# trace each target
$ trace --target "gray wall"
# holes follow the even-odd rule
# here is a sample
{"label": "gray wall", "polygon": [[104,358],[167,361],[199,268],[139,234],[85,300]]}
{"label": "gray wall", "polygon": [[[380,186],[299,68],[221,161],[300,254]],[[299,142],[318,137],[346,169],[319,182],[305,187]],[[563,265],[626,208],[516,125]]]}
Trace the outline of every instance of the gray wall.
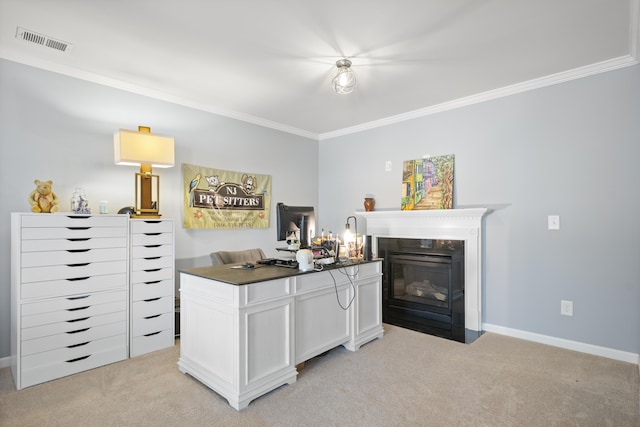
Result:
{"label": "gray wall", "polygon": [[[356,210],[363,210],[363,198],[366,193],[375,193],[377,209],[400,209],[401,162],[426,155],[455,154],[454,207],[486,206],[493,210],[485,219],[484,300],[483,323],[640,354],[640,191],[638,173],[640,157],[640,65],[388,126],[320,142],[320,214],[326,223],[340,225]],[[560,316],[560,299],[574,301],[574,317]],[[547,215],[560,214],[561,230],[547,231]],[[392,161],[392,172],[384,172],[385,161]],[[366,222],[361,218],[358,231],[366,229]]]}
{"label": "gray wall", "polygon": [[[133,129],[142,124],[176,139],[176,164],[191,163],[215,168],[272,174],[272,203],[311,204],[317,207],[317,228],[328,227],[335,232],[343,230],[346,217],[361,209],[365,193],[375,193],[378,209],[399,209],[402,161],[429,155],[456,154],[455,207],[485,206],[494,209],[485,220],[484,323],[636,353],[640,352],[640,222],[636,219],[640,204],[636,163],[640,155],[640,65],[318,143],[311,140],[9,62],[0,59],[0,215],[5,218],[0,233],[0,359],[9,355],[10,236],[9,212],[27,210],[34,179],[51,179],[64,207],[75,186],[84,186],[95,210],[100,199],[108,199],[112,210],[132,203],[134,168],[113,165],[112,133],[119,128]],[[273,256],[276,245],[274,222],[269,230],[186,230],[181,227],[181,180],[179,167],[157,171],[162,179],[161,210],[165,217],[176,219],[176,254],[178,258],[204,257],[213,250],[260,246]],[[560,299],[574,300],[574,317],[560,316]],[[561,215],[561,230],[553,232],[545,229],[549,214]],[[384,162],[392,161],[392,172],[384,172]],[[365,232],[366,224],[362,218],[357,225]]]}
{"label": "gray wall", "polygon": [[187,230],[182,227],[181,203],[183,194],[180,163],[187,163],[221,169],[272,175],[271,209],[279,200],[286,203],[318,206],[318,142],[308,139],[156,100],[7,61],[0,60],[0,217],[4,219],[0,226],[0,358],[9,356],[10,314],[10,212],[25,212],[31,209],[26,199],[34,188],[33,179],[54,180],[53,189],[61,199],[62,210],[70,211],[69,201],[75,187],[85,187],[93,213],[97,213],[99,200],[107,199],[112,212],[132,204],[134,196],[134,175],[138,168],[113,165],[113,133],[120,128],[136,130],[138,125],[148,125],[154,133],[174,136],[176,145],[176,168],[154,170],[161,178],[161,214],[176,221],[176,257],[205,259],[211,251],[262,247],[269,256],[276,256],[275,247],[284,245],[276,241],[275,214],[271,217],[271,227],[267,229],[227,230]]}

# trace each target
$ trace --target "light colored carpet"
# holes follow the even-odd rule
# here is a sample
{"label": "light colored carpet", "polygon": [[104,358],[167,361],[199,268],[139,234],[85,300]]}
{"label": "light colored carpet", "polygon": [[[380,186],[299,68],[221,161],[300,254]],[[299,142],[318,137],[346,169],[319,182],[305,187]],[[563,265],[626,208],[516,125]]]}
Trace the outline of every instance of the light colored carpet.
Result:
{"label": "light colored carpet", "polygon": [[179,352],[179,341],[175,347],[18,391],[14,387],[9,368],[0,370],[0,426],[373,426],[640,426],[640,382],[638,366],[494,334],[486,333],[470,346],[384,324],[385,336],[366,345],[354,353],[339,347],[325,355],[308,361],[295,384],[283,386],[255,400],[244,410],[239,412],[230,407],[224,399],[192,378],[179,372],[176,363]]}

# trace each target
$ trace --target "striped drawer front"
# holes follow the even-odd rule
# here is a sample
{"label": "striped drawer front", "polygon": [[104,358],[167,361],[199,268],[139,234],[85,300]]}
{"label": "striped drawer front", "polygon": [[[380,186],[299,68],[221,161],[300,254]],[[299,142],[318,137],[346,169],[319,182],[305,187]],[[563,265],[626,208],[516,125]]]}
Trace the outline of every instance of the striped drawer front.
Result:
{"label": "striped drawer front", "polygon": [[134,246],[165,245],[169,245],[173,244],[173,233],[148,233],[144,234],[131,234],[131,245]]}
{"label": "striped drawer front", "polygon": [[21,387],[26,387],[66,376],[91,369],[108,364],[124,360],[127,358],[127,351],[126,338],[119,337],[118,343],[107,341],[103,343],[98,343],[93,347],[98,347],[92,352],[78,352],[79,356],[68,359],[63,357],[60,359],[57,358],[63,355],[59,353],[52,353],[49,363],[40,364],[40,359],[34,361],[26,360],[28,357],[23,357],[21,362],[26,363],[28,367],[23,365],[20,373],[21,383]]}
{"label": "striped drawer front", "polygon": [[173,244],[173,233],[146,233],[144,234],[133,234],[131,237],[131,242],[132,246],[145,246],[152,245]]}
{"label": "striped drawer front", "polygon": [[29,340],[24,340],[21,342],[22,354],[24,356],[60,348],[72,346],[99,339],[115,336],[123,336],[126,341],[127,327],[127,323],[125,319],[124,321],[91,327],[86,327],[67,332]]}
{"label": "striped drawer front", "polygon": [[147,270],[162,268],[173,268],[174,261],[172,256],[159,256],[157,257],[151,257],[132,259],[132,265],[131,267],[132,271]]}
{"label": "striped drawer front", "polygon": [[70,279],[117,273],[126,273],[127,269],[127,260],[119,260],[117,261],[110,261],[90,263],[83,263],[64,265],[36,267],[30,267],[21,269],[22,283],[31,282],[39,282],[62,279]]}
{"label": "striped drawer front", "polygon": [[131,231],[133,234],[146,233],[165,233],[173,231],[173,225],[172,221],[152,220],[131,220]]}
{"label": "striped drawer front", "polygon": [[126,321],[126,311],[115,312],[78,318],[66,321],[46,324],[22,329],[22,340],[29,340],[47,336],[76,331],[117,322]]}
{"label": "striped drawer front", "polygon": [[131,357],[135,357],[150,352],[174,346],[175,342],[174,339],[173,328],[170,330],[164,330],[160,332],[146,335],[137,336],[132,338],[130,352]]}
{"label": "striped drawer front", "polygon": [[64,214],[58,213],[45,215],[41,214],[29,215],[21,215],[21,225],[23,228],[60,227],[122,227],[127,228],[129,219],[127,215],[86,215]]}
{"label": "striped drawer front", "polygon": [[131,283],[135,283],[150,282],[160,280],[168,280],[173,279],[173,268],[160,268],[156,269],[144,270],[136,271],[132,271],[131,276]]}
{"label": "striped drawer front", "polygon": [[134,301],[131,308],[131,316],[133,320],[137,319],[164,313],[174,313],[175,303],[173,298],[169,296],[159,297],[146,300]]}
{"label": "striped drawer front", "polygon": [[59,322],[70,323],[77,322],[81,319],[86,319],[97,315],[120,312],[125,313],[124,317],[126,320],[126,300],[93,305],[88,305],[62,310],[55,311],[23,317],[22,322],[22,329]]}
{"label": "striped drawer front", "polygon": [[172,329],[175,318],[173,313],[164,313],[136,319],[136,321],[132,323],[131,332],[131,336],[135,337],[143,335],[148,335],[167,330]]}
{"label": "striped drawer front", "polygon": [[314,274],[295,276],[295,288],[297,293],[316,290],[324,288],[332,288],[336,285],[339,285],[349,283],[349,278],[343,274],[337,274],[334,272],[327,271]]}
{"label": "striped drawer front", "polygon": [[102,237],[100,238],[94,238],[66,239],[62,238],[58,239],[41,239],[25,240],[21,242],[21,248],[22,252],[42,252],[47,251],[70,250],[98,249],[105,248],[127,248],[127,237]]}
{"label": "striped drawer front", "polygon": [[132,301],[145,300],[155,298],[161,296],[173,296],[174,290],[174,284],[172,280],[160,280],[162,281],[157,281],[137,283],[133,283],[131,286]]}
{"label": "striped drawer front", "polygon": [[108,261],[123,260],[127,260],[127,247],[120,248],[84,249],[56,251],[34,252],[27,252],[22,254],[22,268],[45,266],[77,264]]}
{"label": "striped drawer front", "polygon": [[169,256],[173,257],[173,245],[169,244],[156,244],[158,245],[134,246],[131,249],[131,259],[150,257],[163,256]]}
{"label": "striped drawer front", "polygon": [[127,227],[61,227],[57,228],[49,227],[40,227],[38,228],[22,228],[22,239],[27,240],[36,239],[34,240],[47,239],[88,239],[95,238],[118,237],[127,237]]}
{"label": "striped drawer front", "polygon": [[32,369],[43,366],[65,362],[80,358],[84,356],[102,352],[109,349],[119,347],[126,343],[126,338],[123,334],[114,336],[85,342],[40,353],[36,353],[22,358],[23,369]]}
{"label": "striped drawer front", "polygon": [[127,277],[126,273],[114,274],[67,279],[55,280],[44,282],[30,282],[21,284],[21,298],[25,299],[49,297],[56,297],[62,295],[67,295],[86,294],[101,290],[106,290],[126,287],[127,283]]}
{"label": "striped drawer front", "polygon": [[21,312],[22,316],[27,316],[64,310],[77,309],[83,307],[108,303],[126,301],[127,299],[127,290],[114,291],[63,297],[35,302],[23,303]]}

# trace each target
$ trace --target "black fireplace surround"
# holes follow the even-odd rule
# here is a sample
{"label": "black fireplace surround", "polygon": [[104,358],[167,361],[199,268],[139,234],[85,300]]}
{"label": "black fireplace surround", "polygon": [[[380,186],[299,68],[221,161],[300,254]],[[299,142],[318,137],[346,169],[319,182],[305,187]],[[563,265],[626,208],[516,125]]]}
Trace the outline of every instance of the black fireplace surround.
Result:
{"label": "black fireplace surround", "polygon": [[382,304],[383,322],[465,343],[464,252],[464,240],[442,240],[380,237],[377,242],[379,257],[384,259],[383,266],[383,281]]}

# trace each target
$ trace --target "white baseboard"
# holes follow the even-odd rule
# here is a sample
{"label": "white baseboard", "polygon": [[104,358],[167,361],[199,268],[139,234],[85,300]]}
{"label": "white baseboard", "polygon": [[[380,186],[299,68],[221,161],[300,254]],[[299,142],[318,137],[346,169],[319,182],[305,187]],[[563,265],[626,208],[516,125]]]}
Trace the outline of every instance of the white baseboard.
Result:
{"label": "white baseboard", "polygon": [[585,353],[608,358],[638,365],[640,369],[640,354],[633,353],[584,343],[555,337],[538,334],[510,328],[484,323],[483,328],[484,331],[490,332],[553,346]]}
{"label": "white baseboard", "polygon": [[3,357],[5,358],[0,358],[0,369],[3,368],[9,367],[11,366],[10,361],[11,361],[11,357]]}
{"label": "white baseboard", "polygon": [[[485,323],[483,325],[483,331],[490,332],[513,337],[539,343],[567,349],[626,362],[638,365],[640,370],[640,354],[632,353],[589,344],[548,336],[524,331]],[[0,358],[0,369],[10,367],[10,357]]]}

